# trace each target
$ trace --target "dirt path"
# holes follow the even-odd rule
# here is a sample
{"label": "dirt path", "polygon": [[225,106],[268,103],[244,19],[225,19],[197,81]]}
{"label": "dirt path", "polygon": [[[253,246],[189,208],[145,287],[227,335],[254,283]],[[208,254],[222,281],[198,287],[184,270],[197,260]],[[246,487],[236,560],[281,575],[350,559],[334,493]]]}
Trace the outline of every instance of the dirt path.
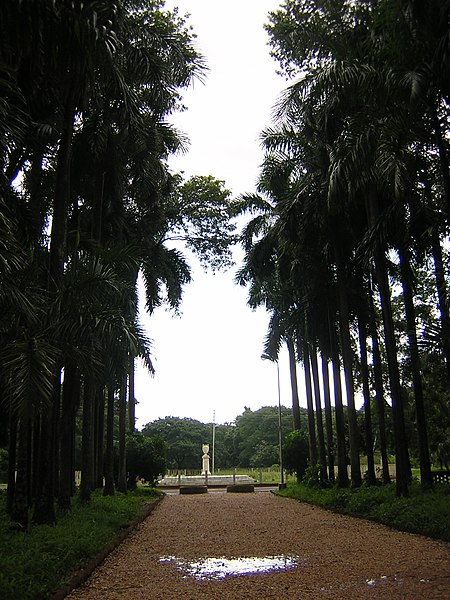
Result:
{"label": "dirt path", "polygon": [[[164,599],[182,598],[186,600],[237,599],[344,600],[373,599],[399,600],[426,599],[450,600],[450,548],[448,544],[409,534],[393,531],[383,526],[343,516],[268,493],[260,492],[252,494],[211,493],[203,495],[168,495],[147,520],[107,558],[103,565],[95,571],[85,585],[68,596],[71,600]],[[232,558],[277,556],[294,557],[296,567],[284,570],[216,578],[202,578],[187,571],[189,564],[202,558],[217,557]]]}

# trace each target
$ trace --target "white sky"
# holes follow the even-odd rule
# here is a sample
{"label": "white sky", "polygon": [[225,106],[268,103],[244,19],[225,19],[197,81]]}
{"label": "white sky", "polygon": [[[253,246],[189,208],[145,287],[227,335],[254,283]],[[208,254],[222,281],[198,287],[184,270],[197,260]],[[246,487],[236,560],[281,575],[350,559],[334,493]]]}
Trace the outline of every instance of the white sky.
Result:
{"label": "white sky", "polygon": [[[278,403],[276,365],[260,360],[269,317],[262,308],[253,312],[246,305],[247,291],[233,283],[236,267],[224,274],[206,274],[196,265],[193,269],[194,281],[185,288],[181,317],[175,317],[164,308],[158,310],[150,317],[142,315],[141,319],[154,343],[154,359],[156,374],[153,379],[139,367],[136,374],[137,422],[138,428],[153,420],[167,416],[191,417],[204,422],[212,422],[214,410],[217,423],[232,422],[247,406],[253,410]],[[190,13],[190,22],[197,36],[197,46],[207,60],[209,72],[204,85],[198,82],[185,96],[187,111],[173,117],[173,124],[188,135],[191,143],[189,153],[171,161],[171,170],[184,173],[186,178],[195,175],[210,175],[223,180],[234,196],[254,190],[262,158],[259,142],[259,133],[271,123],[271,110],[286,83],[276,73],[276,63],[269,57],[268,37],[263,28],[268,12],[277,8],[280,3],[276,0],[166,0],[166,7],[179,6],[181,14]],[[283,350],[280,356],[281,402],[287,406],[291,405],[290,384],[287,353]],[[302,397],[303,377],[299,369],[299,390]]]}

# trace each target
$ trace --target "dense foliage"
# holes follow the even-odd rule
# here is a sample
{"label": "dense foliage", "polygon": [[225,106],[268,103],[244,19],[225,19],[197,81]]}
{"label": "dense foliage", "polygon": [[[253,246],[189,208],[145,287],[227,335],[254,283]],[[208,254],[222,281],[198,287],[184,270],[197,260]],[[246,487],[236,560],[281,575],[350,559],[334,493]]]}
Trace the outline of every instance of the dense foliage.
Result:
{"label": "dense foliage", "polygon": [[299,482],[304,478],[309,462],[309,448],[307,436],[305,430],[294,430],[287,435],[283,446],[283,463],[284,467],[287,471],[295,474]]}
{"label": "dense foliage", "polygon": [[[293,382],[293,407],[297,406],[295,361],[303,362],[308,410],[309,464],[318,466],[321,479],[334,481],[336,462],[338,486],[348,486],[348,460],[352,487],[362,485],[361,448],[367,453],[366,483],[376,484],[373,448],[381,453],[383,482],[389,483],[388,452],[395,453],[397,495],[407,495],[411,479],[411,462],[418,462],[422,487],[432,487],[431,462],[448,465],[450,410],[450,329],[448,295],[448,230],[450,214],[449,137],[449,3],[436,0],[366,0],[360,3],[343,0],[286,0],[270,16],[267,30],[273,55],[290,84],[275,108],[274,124],[261,134],[265,153],[257,193],[241,197],[241,211],[252,216],[241,237],[246,256],[236,280],[249,288],[249,306],[264,305],[272,315],[264,354],[276,361],[282,343],[288,344]],[[363,427],[357,413],[357,402],[362,396],[364,405]]]}
{"label": "dense foliage", "polygon": [[[190,280],[190,270],[180,240],[213,270],[229,265],[234,234],[232,202],[224,183],[211,176],[196,176],[187,181],[168,170],[168,156],[186,149],[186,139],[167,122],[169,115],[182,107],[181,90],[206,73],[205,61],[197,50],[192,29],[178,11],[166,11],[162,0],[44,0],[37,2],[2,2],[0,9],[0,241],[0,447],[9,446],[8,505],[12,518],[26,528],[30,514],[35,523],[55,522],[55,497],[60,508],[69,509],[74,489],[74,468],[82,468],[80,495],[87,502],[93,489],[104,484],[105,495],[114,494],[115,484],[124,493],[137,471],[126,469],[126,433],[134,431],[134,359],[139,356],[152,372],[151,343],[137,319],[137,277],[142,276],[147,311],[164,303],[177,311],[184,287]],[[115,479],[114,446],[118,446],[118,473]],[[129,449],[130,466],[134,462],[134,444]]]}
{"label": "dense foliage", "polygon": [[[253,411],[246,407],[243,413],[237,416],[233,423],[219,425],[211,423],[205,424],[193,419],[186,418],[168,417],[154,421],[145,425],[142,431],[144,435],[152,436],[157,435],[167,444],[167,468],[180,471],[185,470],[198,471],[201,467],[202,445],[208,443],[210,448],[209,454],[212,460],[213,448],[213,428],[214,430],[214,469],[227,469],[241,467],[268,467],[279,463],[279,413],[277,407],[266,407]],[[292,429],[292,410],[282,406],[282,437],[286,436]]]}
{"label": "dense foliage", "polygon": [[166,455],[168,468],[180,470],[185,469],[200,469],[201,465],[202,445],[210,442],[211,436],[211,428],[205,424],[193,419],[186,419],[175,417],[168,417],[148,423],[142,430],[142,433],[146,436],[152,436],[157,435],[164,441],[167,447]]}
{"label": "dense foliage", "polygon": [[39,598],[49,598],[65,584],[69,582],[75,573],[111,543],[114,538],[125,529],[135,523],[139,516],[159,497],[155,490],[141,488],[129,494],[117,494],[113,497],[103,497],[99,491],[94,492],[91,503],[82,503],[75,501],[71,511],[58,515],[58,523],[54,526],[33,527],[29,532],[16,531],[11,528],[6,509],[6,493],[0,493],[0,533],[2,541],[2,550],[8,550],[0,552],[0,598],[5,599],[35,600]]}
{"label": "dense foliage", "polygon": [[[223,181],[204,175],[185,180],[168,169],[168,156],[185,148],[184,137],[166,122],[170,114],[181,108],[181,90],[206,71],[187,20],[158,0],[46,0],[37,2],[3,2],[0,7],[0,433],[2,470],[8,445],[8,512],[18,525],[55,523],[55,500],[62,511],[71,508],[76,461],[81,468],[80,498],[86,503],[97,486],[110,496],[144,473],[142,465],[132,471],[134,448],[149,452],[151,441],[132,437],[127,459],[126,433],[134,431],[134,360],[139,356],[152,372],[151,344],[137,320],[137,277],[142,275],[148,312],[165,303],[176,312],[190,277],[189,265],[177,242],[181,241],[212,269],[230,265],[230,247],[236,240],[232,217],[239,212],[252,215],[240,238],[246,255],[236,280],[249,288],[249,305],[264,305],[272,315],[263,356],[276,361],[282,343],[288,346],[292,379],[292,413],[282,412],[283,437],[290,429],[307,431],[310,471],[323,482],[336,480],[340,487],[353,486],[362,485],[361,449],[367,454],[366,483],[376,484],[374,448],[380,453],[383,483],[389,483],[388,454],[396,455],[396,495],[408,495],[412,463],[418,462],[422,487],[432,487],[431,462],[448,468],[450,448],[450,317],[448,297],[448,229],[450,213],[449,137],[449,3],[438,0],[286,0],[267,18],[271,50],[289,84],[275,109],[273,126],[261,134],[265,154],[257,191],[233,203]],[[216,427],[217,466],[267,465],[277,460],[279,437],[276,409],[264,408],[254,413],[246,409],[233,425]],[[175,468],[198,468],[200,447],[213,428],[174,420],[172,435],[166,422],[146,427],[145,435],[156,433],[168,442],[168,463]],[[300,413],[296,362],[303,362],[308,410]],[[358,393],[363,399],[363,411],[357,412]]]}
{"label": "dense foliage", "polygon": [[160,478],[164,477],[167,467],[166,454],[167,446],[163,439],[157,436],[152,437],[143,435],[142,433],[134,432],[127,435],[126,454],[126,459],[128,478],[127,485],[128,489],[135,489],[139,480],[143,480],[149,485],[154,487]]}
{"label": "dense foliage", "polygon": [[386,525],[399,530],[411,532],[446,541],[450,541],[450,509],[449,494],[450,488],[446,486],[439,486],[434,490],[422,490],[418,484],[412,484],[410,498],[396,497],[395,484],[376,487],[362,487],[357,489],[327,488],[316,487],[302,484],[289,484],[287,489],[278,493],[282,495],[321,506],[340,513],[366,518]]}

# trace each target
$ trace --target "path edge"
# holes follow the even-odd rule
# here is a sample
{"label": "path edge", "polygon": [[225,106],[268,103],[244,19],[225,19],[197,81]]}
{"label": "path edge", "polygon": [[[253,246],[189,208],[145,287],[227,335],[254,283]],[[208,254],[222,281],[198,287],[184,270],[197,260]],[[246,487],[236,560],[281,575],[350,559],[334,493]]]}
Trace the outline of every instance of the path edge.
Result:
{"label": "path edge", "polygon": [[107,545],[85,564],[71,576],[70,580],[56,591],[53,595],[49,596],[49,600],[62,600],[74,590],[82,585],[89,577],[92,573],[106,558],[110,553],[114,550],[135,530],[137,526],[149,516],[166,496],[165,494],[151,502],[130,525],[118,533]]}

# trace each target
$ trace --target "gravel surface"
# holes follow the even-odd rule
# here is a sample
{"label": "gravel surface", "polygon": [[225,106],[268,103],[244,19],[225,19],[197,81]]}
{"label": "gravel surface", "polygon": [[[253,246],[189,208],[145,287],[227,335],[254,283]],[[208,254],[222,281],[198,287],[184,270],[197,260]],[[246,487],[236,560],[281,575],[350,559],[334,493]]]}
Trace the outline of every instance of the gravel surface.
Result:
{"label": "gravel surface", "polygon": [[[322,509],[264,492],[245,494],[212,492],[202,495],[168,495],[148,518],[112,553],[83,586],[67,597],[72,600],[163,599],[183,598],[187,600],[216,599],[293,599],[297,600],[420,599],[450,599],[450,545],[423,537],[395,531],[377,524],[331,513]],[[225,568],[227,559],[243,557],[275,557],[282,556],[295,561],[295,566],[283,570],[224,576],[224,571],[201,578],[200,566],[194,574],[190,568],[201,559],[222,557]]]}

